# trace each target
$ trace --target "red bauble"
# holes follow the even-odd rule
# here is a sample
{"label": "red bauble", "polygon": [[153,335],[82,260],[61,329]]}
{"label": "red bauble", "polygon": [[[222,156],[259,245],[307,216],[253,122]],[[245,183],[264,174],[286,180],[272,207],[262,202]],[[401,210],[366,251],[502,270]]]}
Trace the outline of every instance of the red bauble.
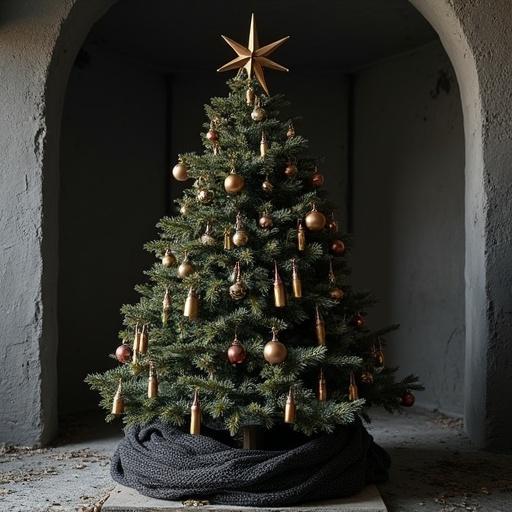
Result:
{"label": "red bauble", "polygon": [[244,363],[247,357],[246,351],[243,345],[235,338],[232,343],[227,352],[228,361],[233,365],[239,365]]}
{"label": "red bauble", "polygon": [[286,166],[284,172],[284,174],[288,177],[292,177],[296,175],[297,171],[297,166],[293,163],[289,161]]}
{"label": "red bauble", "polygon": [[127,344],[123,344],[116,348],[115,356],[120,363],[126,363],[130,361],[132,357],[132,351],[131,347]]}
{"label": "red bauble", "polygon": [[330,249],[331,253],[336,256],[340,256],[344,254],[345,250],[345,245],[342,240],[334,240],[331,244]]}
{"label": "red bauble", "polygon": [[359,313],[353,316],[352,323],[356,328],[360,328],[364,327],[365,323],[365,320],[363,316]]}
{"label": "red bauble", "polygon": [[405,407],[409,407],[413,406],[415,402],[415,398],[414,394],[409,391],[407,391],[402,395],[400,404]]}
{"label": "red bauble", "polygon": [[209,141],[214,142],[218,141],[219,137],[219,135],[217,131],[213,129],[211,129],[207,132],[206,137]]}
{"label": "red bauble", "polygon": [[321,187],[324,183],[325,180],[323,175],[321,173],[317,172],[315,172],[311,177],[311,182],[312,186],[316,188]]}

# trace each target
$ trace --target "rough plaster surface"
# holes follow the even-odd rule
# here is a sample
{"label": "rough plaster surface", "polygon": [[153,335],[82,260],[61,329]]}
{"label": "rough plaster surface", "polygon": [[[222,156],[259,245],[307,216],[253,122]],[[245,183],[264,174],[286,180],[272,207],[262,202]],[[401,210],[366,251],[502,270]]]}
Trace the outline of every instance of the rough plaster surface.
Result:
{"label": "rough plaster surface", "polygon": [[[1,270],[0,315],[4,321],[0,334],[0,361],[4,370],[0,376],[0,438],[26,443],[45,442],[54,434],[56,420],[56,360],[57,340],[56,317],[57,181],[59,128],[64,92],[72,61],[94,23],[115,0],[43,0],[37,1],[3,0],[0,24],[0,58],[2,78],[0,82],[2,178],[0,193]],[[464,114],[466,149],[466,350],[465,419],[470,436],[481,446],[510,447],[510,428],[512,424],[512,323],[509,316],[512,299],[512,246],[510,242],[512,175],[509,171],[512,161],[510,94],[511,83],[512,21],[510,1],[483,2],[479,0],[410,0],[431,23],[438,33],[455,69],[460,87]]]}
{"label": "rough plaster surface", "polygon": [[354,251],[351,258],[354,271],[353,282],[360,288],[371,290],[380,301],[368,318],[372,326],[401,323],[400,330],[388,337],[387,362],[392,366],[400,366],[402,374],[417,373],[427,389],[416,398],[422,405],[456,415],[463,415],[464,355],[464,138],[460,96],[452,67],[441,45],[436,41],[410,53],[380,62],[359,73],[355,81],[354,160]]}

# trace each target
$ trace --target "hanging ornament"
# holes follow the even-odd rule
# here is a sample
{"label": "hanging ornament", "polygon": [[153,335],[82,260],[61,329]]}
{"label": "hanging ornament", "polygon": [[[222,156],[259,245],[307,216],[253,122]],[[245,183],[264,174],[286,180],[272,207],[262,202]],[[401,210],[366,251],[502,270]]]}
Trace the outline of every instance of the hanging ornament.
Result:
{"label": "hanging ornament", "polygon": [[197,200],[203,204],[209,204],[213,199],[214,195],[212,191],[204,188],[202,188],[198,190],[197,195]]}
{"label": "hanging ornament", "polygon": [[273,184],[269,181],[268,176],[265,179],[262,184],[262,189],[265,193],[269,194],[272,193],[273,189]]}
{"label": "hanging ornament", "polygon": [[166,249],[164,256],[162,258],[162,265],[167,268],[171,267],[176,264],[176,259],[174,255],[171,251],[170,249]]}
{"label": "hanging ornament", "polygon": [[197,319],[198,315],[198,298],[196,293],[192,286],[190,287],[185,303],[184,307],[184,311],[183,315],[191,320]]}
{"label": "hanging ornament", "polygon": [[186,215],[188,215],[189,211],[189,207],[188,203],[184,202],[183,202],[180,207],[180,213],[185,216]]}
{"label": "hanging ornament", "polygon": [[[164,296],[162,303],[162,324],[164,327],[167,326],[170,318],[171,306],[171,299],[170,295],[169,290],[170,289],[166,288]],[[139,339],[139,347],[137,351],[141,352],[140,351],[140,337]]]}
{"label": "hanging ornament", "polygon": [[353,316],[352,321],[353,326],[359,329],[363,328],[365,324],[365,320],[363,315],[361,313],[357,313]]}
{"label": "hanging ornament", "polygon": [[329,296],[334,301],[338,302],[343,299],[344,293],[342,289],[336,286],[336,278],[334,273],[333,268],[332,258],[330,258],[329,263],[329,271],[328,278],[330,287]]}
{"label": "hanging ornament", "polygon": [[344,254],[345,250],[345,245],[343,241],[338,239],[332,242],[330,246],[330,252],[335,256],[340,256]]}
{"label": "hanging ornament", "polygon": [[123,343],[122,345],[118,346],[115,352],[115,356],[118,361],[123,364],[129,362],[132,358],[133,353],[132,349],[129,344]]}
{"label": "hanging ornament", "polygon": [[247,245],[248,239],[248,235],[246,231],[243,226],[240,213],[238,213],[236,220],[236,228],[235,232],[233,236],[233,243],[238,247]]}
{"label": "hanging ornament", "polygon": [[273,222],[272,217],[265,212],[259,219],[259,226],[264,229],[268,229],[272,228],[273,224]]}
{"label": "hanging ornament", "polygon": [[267,155],[269,147],[265,132],[263,130],[262,133],[260,143],[260,154],[261,158],[263,158]]}
{"label": "hanging ornament", "polygon": [[149,370],[148,385],[147,395],[149,399],[152,399],[158,397],[158,391],[159,383],[157,373],[153,362],[150,362]]}
{"label": "hanging ornament", "polygon": [[179,160],[177,164],[173,167],[172,172],[174,178],[178,181],[186,181],[188,178],[188,169],[186,165],[180,160]]}
{"label": "hanging ornament", "polygon": [[232,237],[231,234],[231,230],[230,228],[226,228],[224,232],[224,250],[231,250],[233,247]]}
{"label": "hanging ornament", "polygon": [[139,350],[139,345],[140,335],[139,328],[139,324],[137,323],[135,327],[134,337],[133,344],[133,357],[135,362],[137,358],[138,357],[136,357]]}
{"label": "hanging ornament", "polygon": [[348,393],[348,397],[350,401],[358,400],[359,398],[358,388],[356,382],[355,376],[353,371],[351,371],[350,374],[350,381]]}
{"label": "hanging ornament", "polygon": [[190,262],[188,258],[187,253],[185,253],[184,259],[178,268],[177,273],[178,277],[182,278],[182,279],[188,276],[194,272],[194,268],[192,264]]}
{"label": "hanging ornament", "polygon": [[299,299],[303,298],[302,297],[302,285],[300,275],[297,266],[295,258],[293,259],[292,260],[292,284],[293,294],[294,298]]}
{"label": "hanging ornament", "polygon": [[281,308],[286,306],[286,295],[284,285],[278,271],[277,263],[278,262],[274,261],[274,297],[275,307]]}
{"label": "hanging ornament", "polygon": [[229,363],[234,366],[242,364],[246,361],[247,354],[245,349],[238,339],[235,333],[235,337],[232,342],[229,348],[228,347],[227,355]]}
{"label": "hanging ornament", "polygon": [[288,128],[286,136],[287,136],[287,139],[289,139],[293,138],[296,134],[293,123],[291,122],[290,121]]}
{"label": "hanging ornament", "polygon": [[372,345],[371,354],[374,359],[376,368],[380,370],[384,367],[385,363],[385,358],[384,353],[382,347],[382,343],[379,337],[379,342],[378,349],[376,349],[375,345]]}
{"label": "hanging ornament", "polygon": [[240,264],[238,261],[235,265],[234,274],[235,272],[235,280],[234,284],[230,286],[229,291],[230,295],[233,300],[240,300],[245,297],[247,292],[247,288],[244,282],[242,281],[241,276]]}
{"label": "hanging ornament", "polygon": [[296,421],[296,405],[294,395],[293,387],[290,387],[285,406],[284,421],[285,423],[292,424]]}
{"label": "hanging ornament", "polygon": [[192,403],[190,411],[190,435],[200,435],[201,425],[201,411],[197,388],[194,393],[193,403]]}
{"label": "hanging ornament", "polygon": [[231,195],[239,193],[243,189],[245,185],[245,181],[244,177],[236,173],[235,169],[232,169],[229,175],[225,178],[224,183],[224,187],[226,192]]}
{"label": "hanging ornament", "polygon": [[321,401],[326,401],[327,399],[327,389],[326,380],[324,374],[323,369],[320,369],[319,377],[318,382],[318,400]]}
{"label": "hanging ornament", "polygon": [[318,345],[322,346],[326,345],[326,335],[325,322],[322,317],[319,310],[318,305],[316,307],[315,326],[316,336]]}
{"label": "hanging ornament", "polygon": [[371,384],[374,382],[374,378],[373,373],[369,370],[364,370],[361,374],[361,381],[366,384]]}
{"label": "hanging ornament", "polygon": [[298,170],[296,164],[294,163],[290,160],[289,159],[285,167],[284,174],[288,177],[292,177],[296,175]]}
{"label": "hanging ornament", "polygon": [[207,223],[207,225],[205,231],[201,237],[201,243],[206,246],[211,246],[215,245],[216,241],[214,237],[212,236],[210,223]]}
{"label": "hanging ornament", "polygon": [[261,106],[260,99],[261,98],[257,97],[254,104],[254,108],[252,112],[251,111],[251,116],[252,120],[256,122],[260,122],[264,120],[266,117],[266,112]]}
{"label": "hanging ornament", "polygon": [[286,346],[277,339],[277,330],[272,328],[273,336],[271,340],[265,344],[264,351],[264,357],[267,362],[272,365],[279,364],[286,360],[288,353]]}
{"label": "hanging ornament", "polygon": [[406,391],[402,396],[400,402],[401,405],[405,407],[411,407],[414,405],[415,401],[415,397],[413,393],[409,391]]}
{"label": "hanging ornament", "polygon": [[140,333],[138,347],[138,352],[141,354],[146,354],[148,349],[149,337],[148,332],[147,325],[143,325]]}
{"label": "hanging ornament", "polygon": [[302,252],[305,251],[306,247],[306,237],[305,230],[303,225],[302,220],[298,220],[297,233],[297,245],[298,251]]}
{"label": "hanging ornament", "polygon": [[334,233],[338,231],[338,225],[336,221],[334,216],[334,212],[331,212],[331,217],[327,225],[329,230]]}
{"label": "hanging ornament", "polygon": [[323,213],[317,211],[315,203],[313,204],[312,209],[305,217],[305,223],[307,228],[312,231],[320,231],[324,228],[326,223],[326,219]]}
{"label": "hanging ornament", "polygon": [[255,98],[255,94],[254,90],[250,85],[246,91],[246,103],[248,106],[252,106],[254,104]]}
{"label": "hanging ornament", "polygon": [[209,130],[206,135],[206,137],[210,142],[214,143],[218,141],[219,139],[219,135],[217,131],[215,130],[213,120],[210,124],[210,126]]}
{"label": "hanging ornament", "polygon": [[311,185],[316,188],[321,187],[324,183],[325,180],[323,175],[318,171],[317,167],[315,167],[315,170],[311,177]]}
{"label": "hanging ornament", "polygon": [[119,379],[118,387],[113,399],[111,414],[118,416],[122,414],[124,411],[124,399],[122,391],[122,381],[123,380]]}

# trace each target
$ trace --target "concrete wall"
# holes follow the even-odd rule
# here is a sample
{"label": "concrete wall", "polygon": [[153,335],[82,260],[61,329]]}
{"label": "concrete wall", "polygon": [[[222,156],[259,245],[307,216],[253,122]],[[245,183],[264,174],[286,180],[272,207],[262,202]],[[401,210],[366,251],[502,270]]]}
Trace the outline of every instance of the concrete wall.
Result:
{"label": "concrete wall", "polygon": [[164,78],[140,63],[88,44],[81,52],[71,74],[66,95],[62,124],[60,172],[60,209],[58,314],[59,340],[58,364],[59,380],[59,414],[96,408],[98,397],[82,382],[87,373],[105,369],[116,364],[108,356],[119,344],[117,334],[121,326],[120,305],[139,299],[133,289],[134,285],[145,280],[142,271],[152,265],[153,257],[142,250],[143,243],[156,237],[155,223],[165,214],[169,176],[166,152],[167,96]]}
{"label": "concrete wall", "polygon": [[[338,206],[340,221],[346,218],[347,137],[348,91],[348,81],[345,75],[339,72],[319,72],[312,74],[283,74],[270,71],[266,74],[271,94],[284,93],[291,104],[282,115],[286,117],[302,117],[296,123],[296,131],[309,139],[311,155],[320,157],[319,168],[325,175],[331,198]],[[209,73],[181,73],[173,75],[170,80],[171,112],[171,154],[173,159],[179,153],[193,150],[200,151],[202,147],[199,133],[205,118],[203,106],[214,95],[227,95],[228,89],[224,82],[230,77],[228,73],[213,75]],[[173,181],[173,197],[180,195],[183,185]]]}
{"label": "concrete wall", "polygon": [[371,325],[401,322],[401,329],[389,337],[388,364],[401,366],[401,375],[413,372],[420,376],[427,389],[417,397],[417,403],[449,413],[463,414],[464,355],[464,139],[460,96],[453,69],[440,43],[432,43],[411,53],[378,63],[357,74],[355,86],[354,168],[354,225],[355,247],[353,258],[355,284],[374,292],[380,302],[369,317]]}

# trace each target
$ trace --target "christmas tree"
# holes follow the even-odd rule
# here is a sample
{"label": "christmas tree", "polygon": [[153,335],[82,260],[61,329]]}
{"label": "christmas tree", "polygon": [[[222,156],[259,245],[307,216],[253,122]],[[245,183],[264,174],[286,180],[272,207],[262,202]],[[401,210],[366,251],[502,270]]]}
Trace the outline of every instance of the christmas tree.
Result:
{"label": "christmas tree", "polygon": [[203,128],[204,153],[182,153],[172,172],[176,180],[194,182],[177,202],[179,213],[159,221],[160,238],[145,247],[161,259],[147,273],[150,282],[136,287],[141,296],[139,303],[122,307],[125,328],[120,334],[123,342],[114,355],[122,364],[102,374],[89,375],[88,383],[102,395],[101,405],[110,412],[108,419],[123,414],[126,424],[143,424],[159,419],[199,435],[201,422],[236,434],[256,424],[266,429],[285,423],[304,435],[333,431],[337,425],[351,424],[358,414],[366,418],[369,406],[380,405],[391,411],[413,403],[412,390],[421,388],[413,375],[397,382],[394,368],[384,367],[384,336],[398,326],[372,331],[366,326],[366,310],[374,303],[370,294],[354,291],[347,281],[349,240],[341,233],[316,160],[307,154],[307,140],[295,132],[293,120],[280,118],[280,110],[287,104],[281,96],[269,96],[262,67],[286,70],[267,57],[288,38],[259,48],[253,17],[248,48],[225,37],[238,56],[220,70],[240,68],[237,77],[228,81],[230,92],[226,98],[213,98],[205,108],[208,119]]}

